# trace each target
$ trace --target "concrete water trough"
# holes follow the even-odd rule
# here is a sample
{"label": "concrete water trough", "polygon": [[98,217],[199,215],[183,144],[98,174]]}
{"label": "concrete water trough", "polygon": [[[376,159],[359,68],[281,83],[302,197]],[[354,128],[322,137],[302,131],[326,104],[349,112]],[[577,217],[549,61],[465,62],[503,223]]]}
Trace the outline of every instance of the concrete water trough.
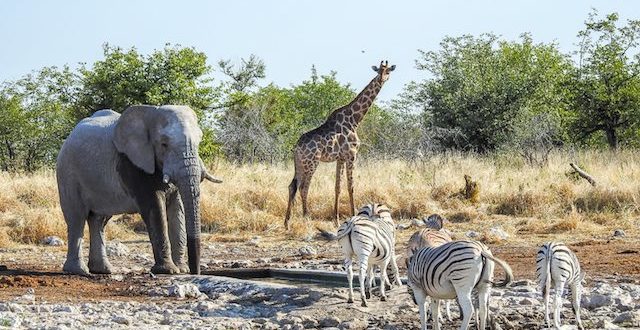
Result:
{"label": "concrete water trough", "polygon": [[[329,271],[323,270],[301,269],[271,268],[237,268],[233,269],[224,269],[203,271],[201,275],[206,275],[228,277],[240,279],[293,284],[310,284],[327,287],[348,287],[348,281],[346,272],[342,271]],[[359,276],[354,274],[353,284],[354,288],[359,286]],[[375,274],[374,286],[377,286],[380,282],[379,276]],[[406,284],[406,278],[401,278],[402,282]]]}

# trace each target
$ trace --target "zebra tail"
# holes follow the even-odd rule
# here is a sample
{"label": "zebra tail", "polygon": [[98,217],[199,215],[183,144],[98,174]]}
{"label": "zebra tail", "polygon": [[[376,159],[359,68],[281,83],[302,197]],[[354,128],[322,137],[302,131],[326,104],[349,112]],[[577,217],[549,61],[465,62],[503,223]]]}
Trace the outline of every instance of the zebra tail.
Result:
{"label": "zebra tail", "polygon": [[321,238],[328,241],[334,241],[338,239],[338,235],[335,234],[327,231],[317,227],[316,228],[320,233],[320,238]]}
{"label": "zebra tail", "polygon": [[546,261],[545,284],[545,291],[547,295],[550,293],[551,283],[551,268],[550,270],[553,252],[551,244],[549,244],[549,246],[548,253],[545,255]]}
{"label": "zebra tail", "polygon": [[487,281],[490,283],[495,287],[506,287],[509,283],[513,281],[513,274],[511,269],[509,265],[504,261],[495,257],[488,251],[481,251],[482,255],[486,258],[491,260],[500,266],[505,272],[505,277],[504,281],[500,282]]}

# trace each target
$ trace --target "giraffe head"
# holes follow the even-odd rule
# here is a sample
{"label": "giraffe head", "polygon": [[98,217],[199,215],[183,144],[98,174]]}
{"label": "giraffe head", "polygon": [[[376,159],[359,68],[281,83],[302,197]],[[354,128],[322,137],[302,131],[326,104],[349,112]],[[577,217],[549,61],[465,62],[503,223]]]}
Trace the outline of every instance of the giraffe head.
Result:
{"label": "giraffe head", "polygon": [[388,61],[381,61],[380,65],[379,67],[373,66],[372,67],[373,70],[379,74],[381,82],[385,82],[389,77],[390,72],[395,70],[395,65],[388,66]]}

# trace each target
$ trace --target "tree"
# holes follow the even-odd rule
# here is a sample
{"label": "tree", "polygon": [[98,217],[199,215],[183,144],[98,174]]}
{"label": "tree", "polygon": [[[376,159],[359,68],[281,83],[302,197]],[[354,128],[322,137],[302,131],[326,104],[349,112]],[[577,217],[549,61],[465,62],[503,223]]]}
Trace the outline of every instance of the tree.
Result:
{"label": "tree", "polygon": [[534,44],[529,34],[522,34],[520,42],[501,41],[496,35],[484,34],[478,37],[467,35],[455,38],[448,37],[443,40],[440,51],[420,52],[421,58],[416,61],[418,70],[427,71],[431,77],[421,82],[412,82],[403,93],[414,106],[423,112],[427,127],[438,129],[446,133],[439,138],[445,147],[461,149],[470,149],[482,152],[493,150],[506,145],[513,139],[514,132],[523,122],[541,112],[552,112],[560,116],[567,111],[563,88],[570,66],[568,59],[558,51],[556,45]]}
{"label": "tree", "polygon": [[197,51],[193,48],[184,48],[167,44],[164,49],[155,51],[148,56],[140,55],[134,47],[126,50],[105,44],[103,48],[105,59],[95,62],[91,68],[83,66],[79,69],[82,82],[82,91],[77,105],[79,118],[85,117],[100,109],[110,109],[119,112],[134,104],[149,104],[153,105],[172,104],[183,104],[188,105],[201,114],[203,110],[211,106],[218,95],[210,83],[212,79],[207,76],[211,71],[211,67],[206,63],[207,58],[205,54]]}
{"label": "tree", "polygon": [[61,145],[74,123],[71,108],[71,102],[77,88],[77,80],[67,66],[61,69],[54,67],[46,67],[13,83],[6,84],[0,92],[0,166],[1,170],[15,171],[20,170],[33,171],[43,166],[50,166],[55,164],[56,156]]}
{"label": "tree", "polygon": [[[621,27],[617,26],[619,18],[617,13],[610,14],[600,20],[594,10],[585,23],[586,27],[577,35],[581,38],[580,47],[580,64],[574,74],[573,85],[575,89],[573,101],[576,111],[576,116],[573,128],[578,139],[583,141],[595,137],[600,133],[605,135],[608,146],[612,149],[617,149],[620,143],[621,134],[637,131],[640,120],[640,56],[637,50],[640,34],[640,20],[629,20],[626,25]],[[635,56],[631,53],[636,50]]]}

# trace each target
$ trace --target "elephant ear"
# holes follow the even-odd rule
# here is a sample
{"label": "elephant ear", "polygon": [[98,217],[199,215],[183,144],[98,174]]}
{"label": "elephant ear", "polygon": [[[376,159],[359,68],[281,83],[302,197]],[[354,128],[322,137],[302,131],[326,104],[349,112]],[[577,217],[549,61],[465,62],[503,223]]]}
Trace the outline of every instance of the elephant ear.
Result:
{"label": "elephant ear", "polygon": [[149,135],[147,124],[145,120],[145,114],[149,111],[155,110],[158,107],[141,105],[136,105],[128,108],[123,112],[115,127],[114,145],[118,151],[125,154],[133,164],[140,168],[149,174],[154,174],[155,170],[155,159],[154,150]]}

